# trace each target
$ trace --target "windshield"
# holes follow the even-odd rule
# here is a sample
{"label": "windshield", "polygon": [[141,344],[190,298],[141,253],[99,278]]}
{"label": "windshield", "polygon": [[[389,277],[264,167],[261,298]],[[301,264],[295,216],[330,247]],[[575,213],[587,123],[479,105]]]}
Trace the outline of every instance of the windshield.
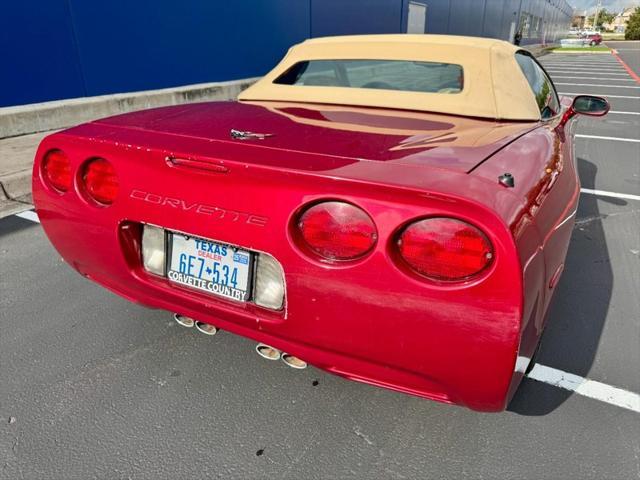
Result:
{"label": "windshield", "polygon": [[324,86],[392,90],[432,93],[442,93],[453,94],[458,93],[463,89],[464,81],[463,70],[460,65],[444,63],[394,60],[366,60],[317,60],[298,62],[277,78],[274,83],[278,84],[304,86]]}

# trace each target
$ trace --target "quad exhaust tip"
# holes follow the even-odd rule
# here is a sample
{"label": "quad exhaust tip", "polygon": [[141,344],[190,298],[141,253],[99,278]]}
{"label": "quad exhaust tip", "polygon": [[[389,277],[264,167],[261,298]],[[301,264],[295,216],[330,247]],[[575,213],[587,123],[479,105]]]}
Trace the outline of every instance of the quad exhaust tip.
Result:
{"label": "quad exhaust tip", "polygon": [[218,332],[218,328],[211,324],[199,321],[196,321],[195,324],[196,329],[202,333],[208,335],[212,336],[214,335]]}
{"label": "quad exhaust tip", "polygon": [[212,336],[218,332],[218,328],[213,325],[203,322],[194,320],[193,318],[182,315],[175,313],[174,316],[174,320],[179,324],[184,327],[189,328],[195,327],[198,331],[204,334]]}
{"label": "quad exhaust tip", "polygon": [[287,353],[282,353],[281,358],[284,363],[288,366],[295,369],[303,369],[307,368],[307,364],[308,363],[297,357]]}
{"label": "quad exhaust tip", "polygon": [[255,348],[257,353],[262,357],[268,360],[272,360],[276,361],[281,358],[282,352],[275,348],[262,343],[258,343]]}
{"label": "quad exhaust tip", "polygon": [[190,328],[194,327],[195,323],[196,323],[192,318],[175,313],[174,316],[174,320],[183,327]]}
{"label": "quad exhaust tip", "polygon": [[303,369],[307,368],[307,363],[299,358],[290,354],[281,351],[263,343],[258,343],[255,348],[256,352],[263,358],[274,361],[281,360],[288,366],[295,369]]}

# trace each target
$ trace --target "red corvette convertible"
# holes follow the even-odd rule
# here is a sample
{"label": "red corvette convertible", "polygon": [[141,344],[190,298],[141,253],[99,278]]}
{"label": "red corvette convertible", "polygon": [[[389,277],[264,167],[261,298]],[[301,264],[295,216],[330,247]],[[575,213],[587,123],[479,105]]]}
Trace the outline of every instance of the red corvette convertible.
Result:
{"label": "red corvette convertible", "polygon": [[605,115],[609,108],[605,99],[587,96],[561,100],[545,71],[529,53],[499,40],[444,36],[383,35],[313,39],[293,47],[279,65],[235,100],[152,109],[94,121],[45,137],[38,150],[33,175],[34,203],[48,237],[67,262],[82,275],[133,301],[174,312],[179,323],[213,335],[219,328],[256,340],[259,354],[300,369],[309,364],[354,380],[482,411],[503,411],[516,389],[539,342],[551,298],[563,269],[579,197],[579,183],[573,151],[572,117],[577,114]]}

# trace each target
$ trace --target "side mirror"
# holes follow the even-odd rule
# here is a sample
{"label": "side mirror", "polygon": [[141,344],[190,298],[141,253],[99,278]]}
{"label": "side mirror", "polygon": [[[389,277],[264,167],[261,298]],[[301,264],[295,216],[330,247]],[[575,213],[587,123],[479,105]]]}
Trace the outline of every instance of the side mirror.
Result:
{"label": "side mirror", "polygon": [[577,95],[574,99],[571,107],[575,113],[593,116],[603,116],[608,113],[610,106],[607,100],[601,97],[586,95]]}
{"label": "side mirror", "polygon": [[572,103],[563,116],[559,126],[564,126],[567,122],[577,114],[581,114],[591,116],[604,116],[609,112],[610,106],[607,100],[601,97],[586,95],[579,95],[574,98]]}

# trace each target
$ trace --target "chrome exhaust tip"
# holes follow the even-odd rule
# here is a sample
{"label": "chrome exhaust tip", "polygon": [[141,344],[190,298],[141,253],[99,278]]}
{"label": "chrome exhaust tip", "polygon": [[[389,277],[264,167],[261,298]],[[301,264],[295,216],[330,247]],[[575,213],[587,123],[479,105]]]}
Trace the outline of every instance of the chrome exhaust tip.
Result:
{"label": "chrome exhaust tip", "polygon": [[275,348],[262,343],[258,343],[255,348],[256,352],[262,357],[268,360],[272,360],[276,361],[280,359],[282,352]]}
{"label": "chrome exhaust tip", "polygon": [[287,353],[282,353],[281,358],[284,363],[290,367],[296,369],[304,369],[308,366],[306,362],[297,357]]}
{"label": "chrome exhaust tip", "polygon": [[173,316],[175,321],[179,324],[184,327],[190,328],[194,326],[195,322],[192,318],[175,313]]}
{"label": "chrome exhaust tip", "polygon": [[212,336],[216,334],[218,332],[218,328],[211,324],[199,321],[195,321],[195,326],[197,330],[204,334]]}

